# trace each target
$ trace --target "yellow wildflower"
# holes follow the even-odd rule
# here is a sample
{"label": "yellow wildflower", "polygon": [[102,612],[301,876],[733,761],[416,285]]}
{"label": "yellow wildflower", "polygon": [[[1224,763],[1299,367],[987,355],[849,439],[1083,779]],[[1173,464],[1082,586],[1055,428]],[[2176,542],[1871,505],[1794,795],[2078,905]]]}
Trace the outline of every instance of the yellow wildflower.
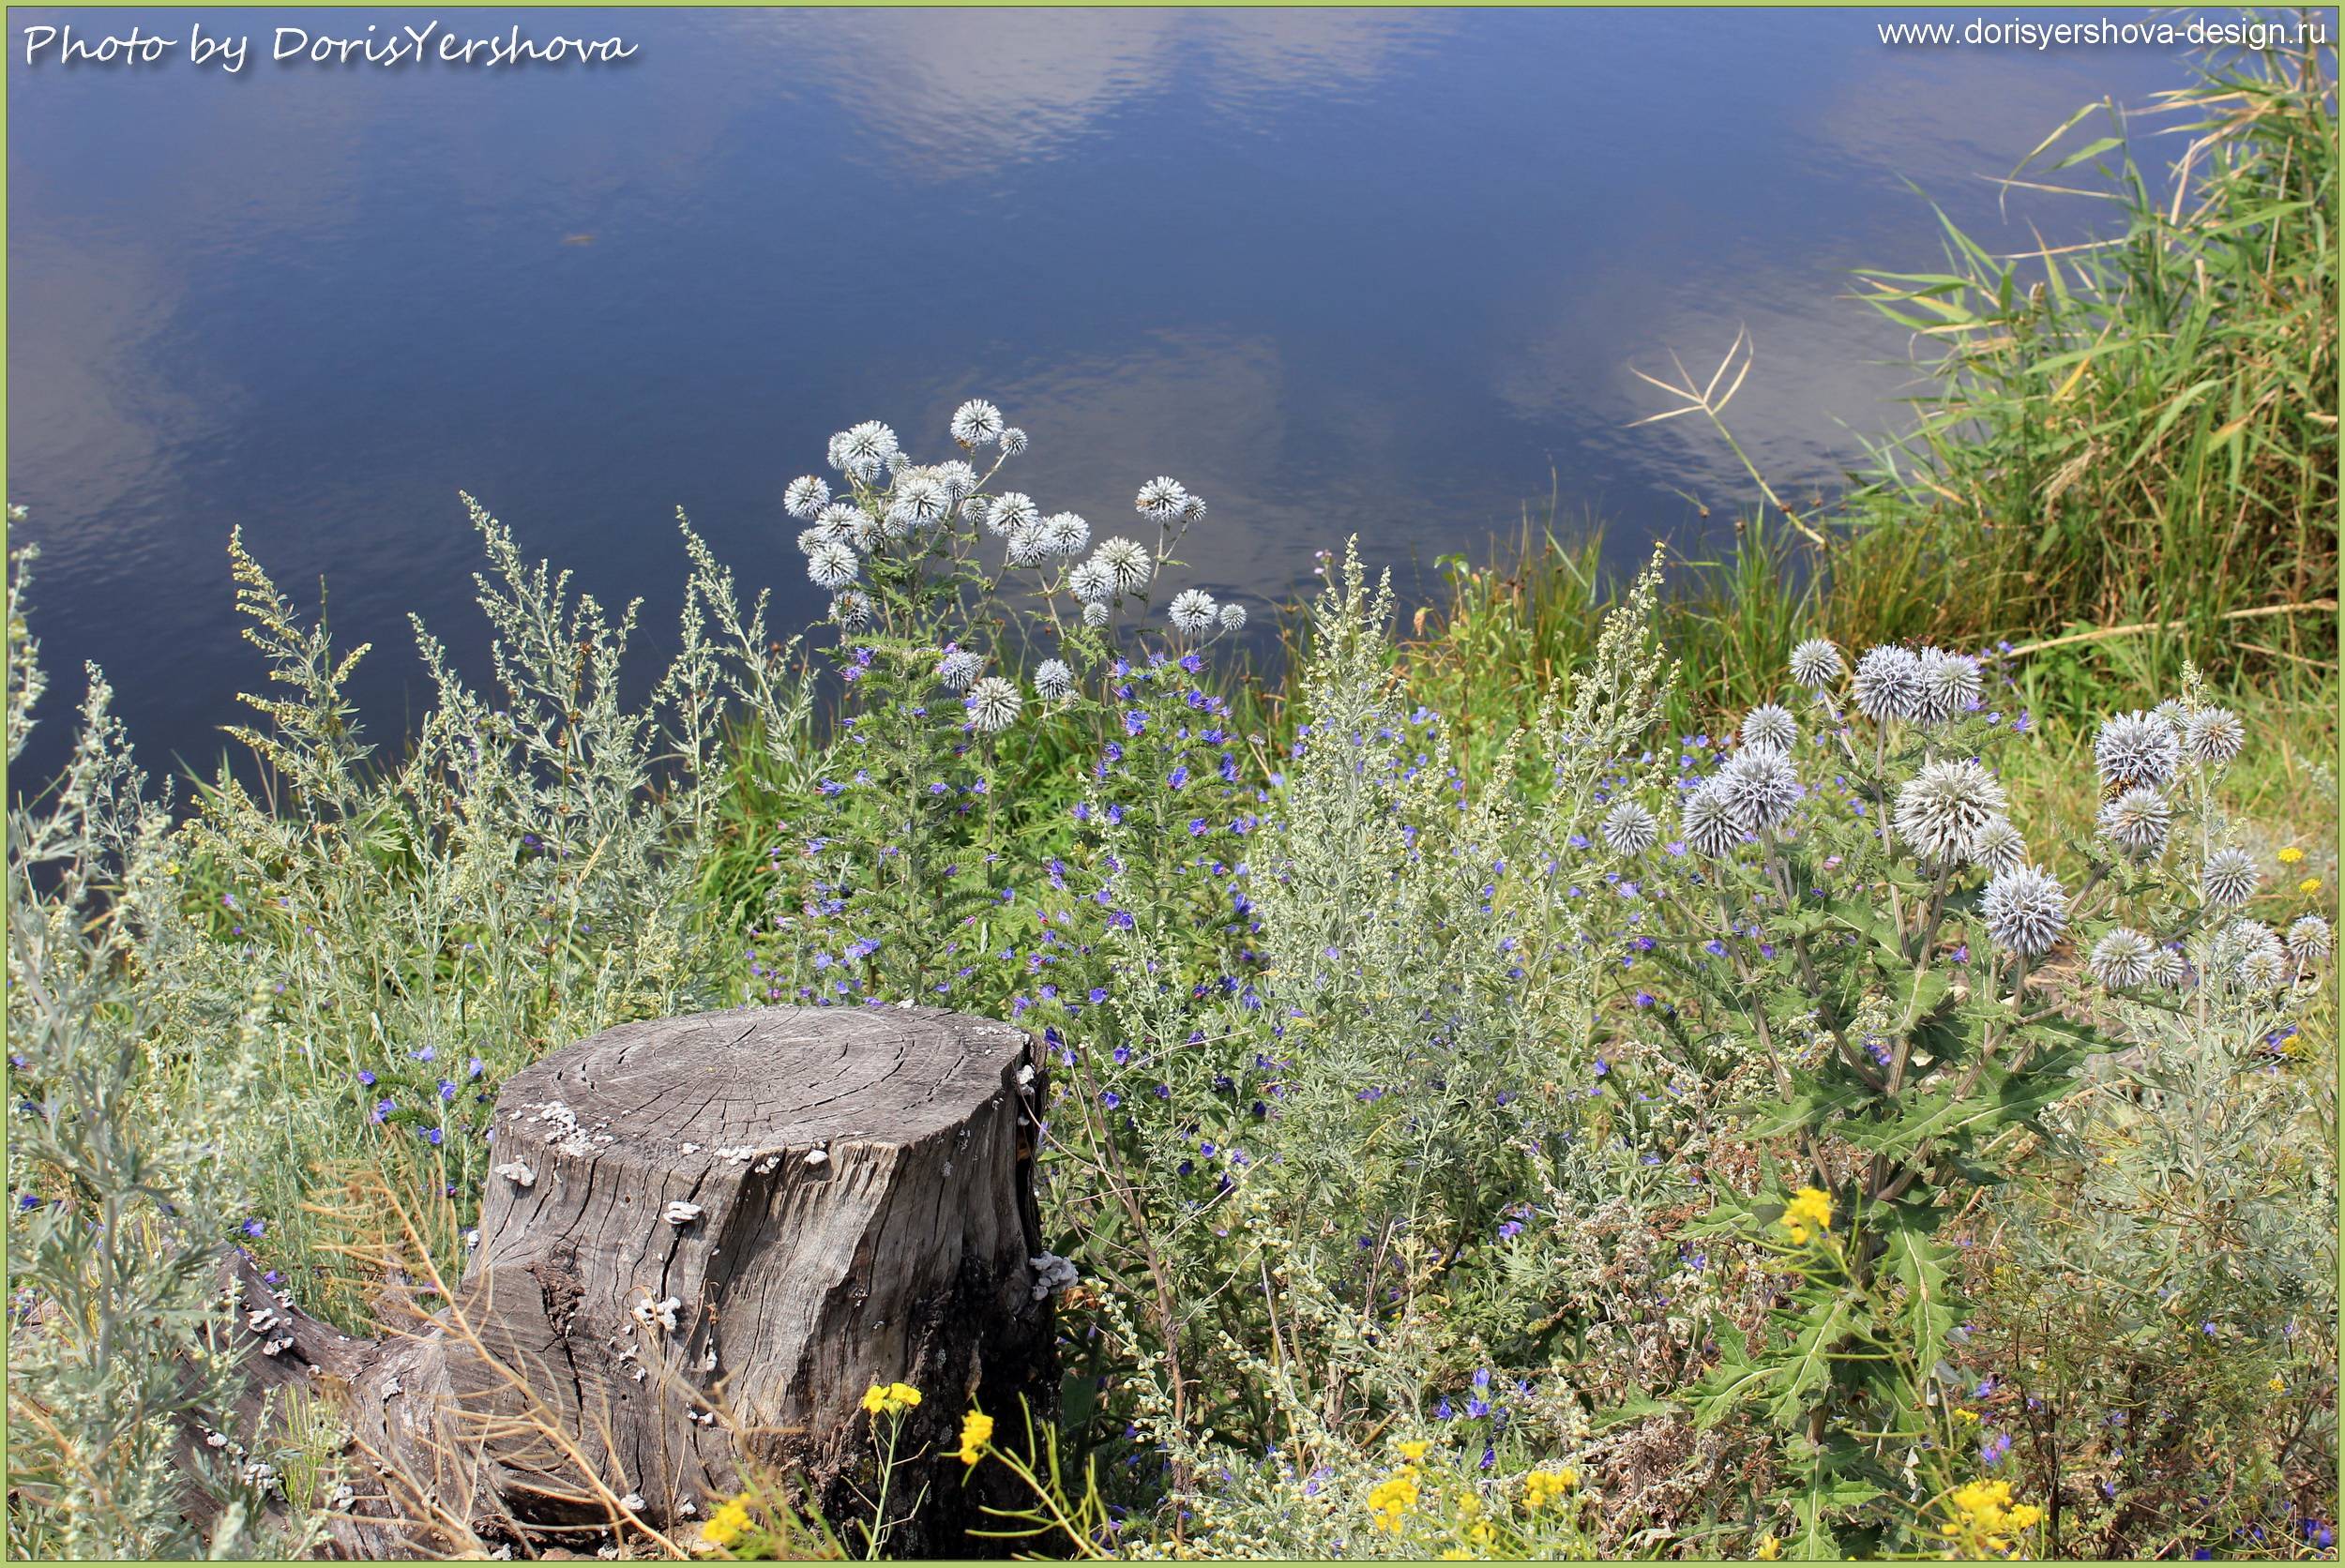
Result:
{"label": "yellow wildflower", "polygon": [[903,1382],[895,1382],[885,1386],[874,1383],[868,1388],[861,1401],[863,1410],[870,1414],[900,1413],[919,1404],[922,1396],[916,1388]]}
{"label": "yellow wildflower", "polygon": [[2284,865],[2294,865],[2300,863],[2305,857],[2304,852],[2298,847],[2291,846],[2278,851],[2277,860]]}
{"label": "yellow wildflower", "polygon": [[973,1409],[964,1415],[958,1455],[963,1464],[973,1466],[979,1461],[983,1450],[990,1440],[995,1426],[993,1418]]}
{"label": "yellow wildflower", "polygon": [[1475,1560],[1478,1554],[1465,1548],[1453,1546],[1444,1550],[1441,1555],[1442,1560]]}
{"label": "yellow wildflower", "polygon": [[750,1529],[751,1522],[745,1505],[746,1494],[724,1502],[701,1527],[700,1539],[711,1546],[731,1547]]}
{"label": "yellow wildflower", "polygon": [[1981,1418],[1977,1411],[1967,1408],[1956,1407],[1952,1412],[1958,1422],[1977,1423]]}
{"label": "yellow wildflower", "polygon": [[1754,1558],[1760,1560],[1770,1561],[1778,1560],[1781,1554],[1781,1545],[1778,1537],[1771,1533],[1763,1537],[1753,1553]]}
{"label": "yellow wildflower", "polygon": [[1815,1232],[1829,1232],[1833,1217],[1831,1199],[1827,1194],[1814,1187],[1802,1187],[1785,1207],[1780,1222],[1785,1228],[1793,1244],[1805,1245]]}
{"label": "yellow wildflower", "polygon": [[2043,1510],[2034,1505],[2014,1503],[2007,1481],[1974,1481],[1955,1489],[1946,1500],[1952,1521],[1946,1536],[1958,1554],[1984,1558],[2008,1558],[2017,1555],[2018,1546],[2011,1537],[2035,1526],[2043,1518]]}
{"label": "yellow wildflower", "polygon": [[2267,1380],[2267,1386],[2271,1392],[2277,1395],[2285,1393],[2286,1387],[2284,1380],[2279,1375],[2276,1374]]}
{"label": "yellow wildflower", "polygon": [[2323,885],[2320,878],[2307,878],[2298,884],[2297,891],[2302,895],[2310,896],[2318,893]]}
{"label": "yellow wildflower", "polygon": [[1539,1470],[1530,1472],[1524,1479],[1525,1504],[1528,1508],[1536,1511],[1562,1498],[1577,1484],[1577,1470],[1566,1467],[1560,1470]]}
{"label": "yellow wildflower", "polygon": [[1399,1530],[1402,1516],[1416,1505],[1421,1495],[1418,1485],[1411,1473],[1404,1472],[1385,1480],[1370,1490],[1368,1496],[1369,1506],[1378,1527],[1387,1532],[1396,1533]]}
{"label": "yellow wildflower", "polygon": [[1430,1448],[1430,1441],[1420,1440],[1396,1441],[1397,1447],[1405,1459],[1413,1463],[1422,1460]]}
{"label": "yellow wildflower", "polygon": [[1475,1524],[1469,1531],[1469,1538],[1476,1546],[1486,1549],[1495,1541],[1495,1531],[1493,1527],[1489,1521],[1485,1520]]}

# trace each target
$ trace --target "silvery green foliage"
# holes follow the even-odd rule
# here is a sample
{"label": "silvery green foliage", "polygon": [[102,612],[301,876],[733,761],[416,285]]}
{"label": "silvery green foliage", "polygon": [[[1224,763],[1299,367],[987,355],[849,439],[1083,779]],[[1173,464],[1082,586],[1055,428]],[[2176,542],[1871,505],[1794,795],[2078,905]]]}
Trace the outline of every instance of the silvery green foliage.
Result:
{"label": "silvery green foliage", "polygon": [[[189,1427],[232,1428],[233,1356],[243,1348],[221,1285],[222,1246],[250,1206],[269,1129],[251,1117],[272,1043],[265,1004],[250,988],[190,997],[168,984],[177,957],[202,942],[176,907],[169,800],[147,793],[100,672],[91,666],[70,760],[49,790],[9,813],[8,868],[8,1035],[12,1063],[8,1258],[11,1289],[8,1384],[9,1547],[18,1558],[162,1558],[302,1548],[273,1530],[246,1533],[263,1493],[201,1446],[183,1458]],[[20,750],[43,684],[23,613],[26,551],[13,557],[8,593],[10,755]],[[208,1532],[185,1519],[190,1485],[221,1510]]]}

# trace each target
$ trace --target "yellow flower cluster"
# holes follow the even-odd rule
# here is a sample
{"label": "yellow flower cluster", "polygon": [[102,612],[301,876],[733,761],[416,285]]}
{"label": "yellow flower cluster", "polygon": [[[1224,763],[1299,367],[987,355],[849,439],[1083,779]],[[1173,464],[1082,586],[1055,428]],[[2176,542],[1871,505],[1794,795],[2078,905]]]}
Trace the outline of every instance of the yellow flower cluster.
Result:
{"label": "yellow flower cluster", "polygon": [[989,1442],[995,1426],[993,1418],[973,1409],[964,1416],[958,1456],[964,1465],[973,1466],[979,1462],[983,1450]]}
{"label": "yellow flower cluster", "polygon": [[1578,1484],[1577,1470],[1569,1466],[1559,1470],[1538,1470],[1531,1471],[1524,1479],[1524,1504],[1529,1509],[1536,1511],[1564,1497]]}
{"label": "yellow flower cluster", "polygon": [[707,1545],[729,1548],[736,1544],[751,1528],[751,1520],[746,1507],[747,1493],[724,1502],[701,1527],[700,1540]]}
{"label": "yellow flower cluster", "polygon": [[1404,1465],[1399,1470],[1372,1488],[1368,1495],[1368,1505],[1378,1528],[1389,1533],[1399,1533],[1403,1516],[1417,1504],[1421,1496],[1415,1466]]}
{"label": "yellow flower cluster", "polygon": [[1779,1560],[1781,1553],[1781,1544],[1778,1537],[1770,1533],[1762,1538],[1752,1554],[1758,1560],[1772,1561]]}
{"label": "yellow flower cluster", "polygon": [[1945,1532],[1956,1556],[2010,1558],[2018,1549],[2011,1537],[2036,1525],[2044,1517],[2042,1509],[2035,1505],[2015,1503],[2009,1483],[1999,1480],[1972,1482],[1955,1489],[1947,1500],[1953,1527]]}
{"label": "yellow flower cluster", "polygon": [[2293,866],[2303,861],[2305,857],[2303,850],[2293,845],[2278,851],[2277,860],[2284,865]]}
{"label": "yellow flower cluster", "polygon": [[885,1386],[874,1383],[869,1387],[861,1401],[863,1410],[871,1414],[899,1414],[918,1405],[923,1397],[916,1388],[903,1382],[895,1382]]}
{"label": "yellow flower cluster", "polygon": [[1814,1187],[1802,1187],[1786,1206],[1780,1220],[1794,1245],[1806,1245],[1814,1234],[1830,1231],[1833,1216],[1831,1199],[1827,1194]]}

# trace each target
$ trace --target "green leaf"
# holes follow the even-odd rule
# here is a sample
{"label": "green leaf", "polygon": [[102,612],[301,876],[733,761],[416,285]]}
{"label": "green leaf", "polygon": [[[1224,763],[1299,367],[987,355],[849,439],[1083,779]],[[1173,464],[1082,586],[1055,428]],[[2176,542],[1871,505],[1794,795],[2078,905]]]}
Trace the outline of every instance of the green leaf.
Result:
{"label": "green leaf", "polygon": [[1914,1363],[1924,1369],[1933,1366],[1943,1358],[1948,1337],[1959,1319],[1951,1292],[1950,1273],[1953,1250],[1936,1242],[1933,1235],[1944,1214],[1940,1211],[1916,1205],[1898,1204],[1876,1210],[1871,1217],[1884,1235],[1885,1264],[1905,1289],[1904,1323],[1914,1345]]}
{"label": "green leaf", "polygon": [[1769,1413],[1778,1425],[1789,1427],[1815,1402],[1812,1396],[1830,1383],[1833,1354],[1860,1318],[1854,1299],[1844,1294],[1834,1296],[1819,1307],[1813,1306],[1778,1366],[1782,1383],[1770,1407]]}

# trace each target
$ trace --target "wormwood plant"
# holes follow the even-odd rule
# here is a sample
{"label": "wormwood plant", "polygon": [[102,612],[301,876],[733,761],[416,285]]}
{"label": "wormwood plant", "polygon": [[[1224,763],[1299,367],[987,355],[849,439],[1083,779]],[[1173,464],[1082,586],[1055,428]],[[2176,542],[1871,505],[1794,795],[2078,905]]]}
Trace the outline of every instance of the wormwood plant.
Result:
{"label": "wormwood plant", "polygon": [[[2052,1137],[2043,1113],[2076,1091],[2079,1069],[2119,1048],[2101,1007],[2078,987],[2078,965],[2130,1003],[2185,1017],[2201,1049],[2269,1032],[2305,999],[2307,967],[2328,942],[2317,918],[2287,939],[2239,914],[2259,876],[2216,798],[2221,773],[2246,743],[2238,718],[2203,701],[2194,675],[2173,702],[2109,719],[2095,748],[2106,799],[2095,834],[2068,848],[2089,868],[2073,892],[2034,861],[1987,756],[2025,719],[1990,709],[1977,661],[1933,649],[1874,647],[1850,671],[1832,644],[1811,640],[1791,661],[1808,721],[1772,702],[1752,710],[1722,762],[1683,779],[1672,840],[1646,885],[1660,894],[1672,1009],[1643,1012],[1664,1054],[1695,1066],[1747,1052],[1764,1065],[1774,1093],[1747,1108],[1749,1138],[1782,1148],[1695,1229],[1750,1236],[1793,1284],[1755,1337],[1717,1321],[1718,1364],[1685,1395],[1705,1427],[1754,1405],[1787,1440],[1790,1545],[1802,1555],[1914,1549],[2015,1550],[2042,1508],[1978,1491],[1960,1472],[1973,1433],[1959,1425],[1945,1358],[1964,1313],[1949,1228],[1986,1187],[2009,1180],[2020,1134]],[[1607,841],[1627,860],[1648,860],[1657,834],[1654,810],[1625,801],[1605,822]]]}

